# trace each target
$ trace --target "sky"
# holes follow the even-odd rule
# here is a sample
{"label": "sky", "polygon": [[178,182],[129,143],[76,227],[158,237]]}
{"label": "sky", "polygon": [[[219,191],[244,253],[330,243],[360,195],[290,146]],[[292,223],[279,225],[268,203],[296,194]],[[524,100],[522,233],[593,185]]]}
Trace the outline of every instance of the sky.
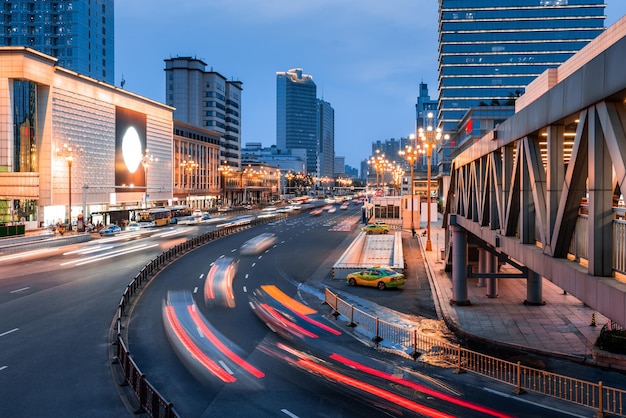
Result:
{"label": "sky", "polygon": [[[115,86],[125,80],[124,89],[165,104],[165,59],[178,56],[193,56],[205,62],[207,71],[215,71],[228,79],[242,82],[241,134],[243,147],[247,142],[261,142],[265,147],[276,144],[276,73],[299,67],[312,76],[317,86],[317,97],[329,102],[335,111],[335,156],[345,156],[346,164],[359,169],[362,160],[369,158],[373,141],[405,137],[415,130],[415,107],[420,82],[427,83],[431,99],[437,97],[437,0],[393,0],[389,3],[375,0],[317,0],[313,1],[259,0],[128,0],[115,3]],[[626,0],[605,0],[606,27],[626,14]]]}

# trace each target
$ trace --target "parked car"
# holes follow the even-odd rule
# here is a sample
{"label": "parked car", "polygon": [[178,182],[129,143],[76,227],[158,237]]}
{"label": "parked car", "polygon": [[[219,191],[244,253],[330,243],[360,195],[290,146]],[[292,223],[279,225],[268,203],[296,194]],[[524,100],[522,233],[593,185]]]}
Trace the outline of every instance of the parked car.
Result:
{"label": "parked car", "polygon": [[359,285],[376,287],[380,290],[383,290],[388,287],[396,288],[405,285],[405,278],[404,274],[395,271],[387,267],[375,266],[375,267],[368,269],[351,273],[347,275],[347,281],[349,285],[354,286]]}
{"label": "parked car", "polygon": [[118,234],[121,232],[121,228],[117,225],[111,224],[99,231],[100,236],[113,236]]}
{"label": "parked car", "polygon": [[378,223],[369,224],[362,228],[362,231],[369,235],[370,234],[385,234],[389,233],[389,228],[388,224],[376,222]]}

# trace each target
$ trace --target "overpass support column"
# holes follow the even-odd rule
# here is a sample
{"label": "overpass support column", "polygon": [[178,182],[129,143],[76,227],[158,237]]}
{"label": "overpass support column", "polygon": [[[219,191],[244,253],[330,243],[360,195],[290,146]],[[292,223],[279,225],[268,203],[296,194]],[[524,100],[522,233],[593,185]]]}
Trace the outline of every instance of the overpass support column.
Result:
{"label": "overpass support column", "polygon": [[[487,278],[487,291],[488,289],[487,297],[492,298],[498,298],[498,279],[494,277],[495,278]],[[490,252],[487,252],[487,273],[497,273],[498,265],[498,257],[494,254]]]}
{"label": "overpass support column", "polygon": [[453,296],[449,304],[462,306],[469,305],[467,283],[467,233],[463,228],[455,224],[456,225],[451,225],[453,245],[452,264]]}
{"label": "overpass support column", "polygon": [[[479,247],[478,250],[478,273],[488,273],[487,264],[487,259],[489,255],[489,252]],[[478,277],[477,287],[486,287],[486,278],[482,277]]]}
{"label": "overpass support column", "polygon": [[525,305],[539,306],[545,304],[542,298],[542,276],[534,272],[535,271],[528,270],[527,287],[527,298],[524,302]]}

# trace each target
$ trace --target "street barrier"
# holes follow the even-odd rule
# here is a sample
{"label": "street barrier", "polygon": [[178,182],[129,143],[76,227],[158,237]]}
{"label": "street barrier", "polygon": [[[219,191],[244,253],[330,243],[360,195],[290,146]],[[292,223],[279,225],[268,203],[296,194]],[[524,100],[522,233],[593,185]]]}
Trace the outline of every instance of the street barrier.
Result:
{"label": "street barrier", "polygon": [[325,292],[325,303],[331,307],[335,316],[341,315],[349,320],[348,325],[361,327],[372,336],[372,340],[378,344],[384,340],[410,350],[414,358],[427,354],[431,357],[456,369],[457,374],[467,371],[514,386],[513,393],[520,394],[530,391],[597,410],[594,416],[601,417],[606,413],[621,417],[626,417],[626,390],[603,386],[602,381],[595,383],[557,374],[511,362],[466,349],[439,338],[420,334],[417,329],[391,324],[360,310],[342,299],[326,287]]}
{"label": "street barrier", "polygon": [[227,227],[198,236],[170,248],[159,255],[142,268],[134,278],[127,286],[118,305],[117,316],[115,320],[115,329],[116,337],[114,343],[117,347],[113,363],[119,364],[124,381],[120,384],[131,388],[139,403],[139,409],[135,413],[146,413],[149,417],[170,418],[178,418],[179,416],[175,410],[172,403],[168,402],[148,381],[132,358],[123,339],[124,319],[128,306],[141,289],[144,284],[149,282],[161,270],[177,258],[198,247],[217,239],[265,223],[285,219],[287,214],[277,214],[277,216],[260,219],[256,219],[247,224]]}

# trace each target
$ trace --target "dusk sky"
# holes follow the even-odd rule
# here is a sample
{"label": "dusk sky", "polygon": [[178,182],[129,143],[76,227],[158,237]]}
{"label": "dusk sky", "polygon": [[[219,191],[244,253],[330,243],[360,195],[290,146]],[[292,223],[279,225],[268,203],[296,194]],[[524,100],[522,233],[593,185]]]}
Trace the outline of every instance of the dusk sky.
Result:
{"label": "dusk sky", "polygon": [[[242,144],[259,141],[265,146],[276,144],[276,73],[299,67],[312,76],[317,86],[317,97],[329,102],[335,111],[335,154],[346,158],[346,163],[359,169],[361,160],[370,157],[372,141],[408,136],[415,128],[415,106],[420,82],[427,82],[431,98],[437,98],[437,0],[395,0],[388,2],[369,0],[326,0],[306,1],[266,0],[187,0],[176,2],[169,0],[136,0],[115,3],[115,85],[119,86],[123,77],[126,90],[165,103],[164,60],[175,56],[192,56],[204,61],[208,68],[229,79],[242,81]],[[626,14],[626,0],[606,0],[607,27]]]}

